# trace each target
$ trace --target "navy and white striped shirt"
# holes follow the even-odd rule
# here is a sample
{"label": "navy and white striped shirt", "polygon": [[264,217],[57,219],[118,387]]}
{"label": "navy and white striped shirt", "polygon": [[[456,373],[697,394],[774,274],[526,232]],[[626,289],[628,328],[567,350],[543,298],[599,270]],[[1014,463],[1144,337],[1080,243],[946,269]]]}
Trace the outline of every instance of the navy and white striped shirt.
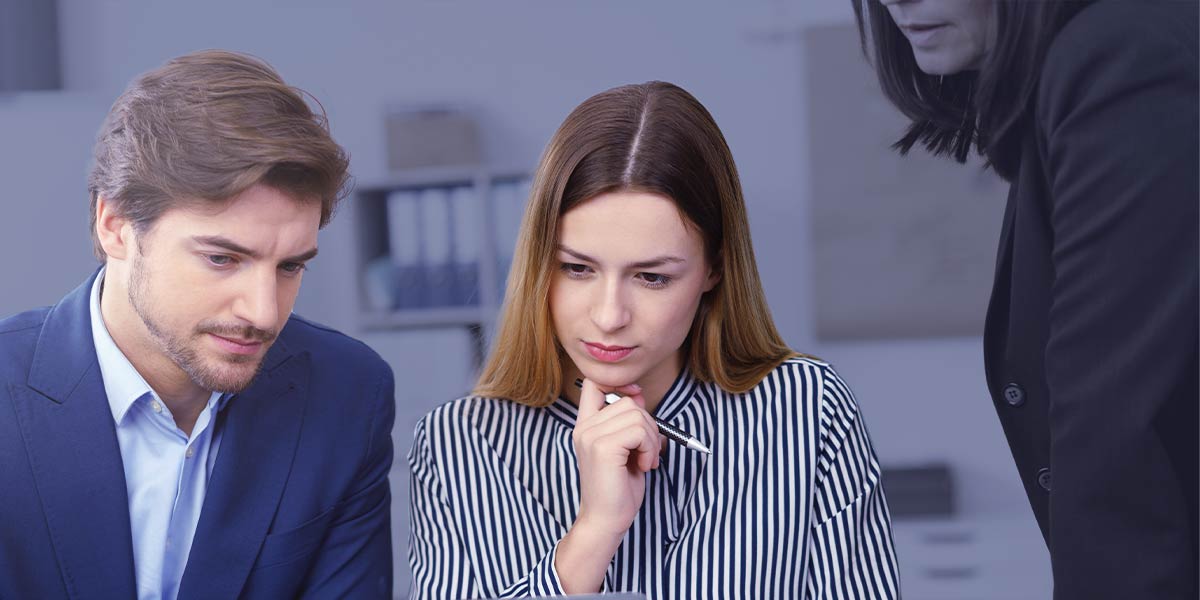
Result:
{"label": "navy and white striped shirt", "polygon": [[[698,437],[714,450],[711,458],[670,443],[659,468],[648,473],[644,502],[606,572],[602,591],[637,591],[652,599],[733,598],[898,598],[899,584],[888,510],[880,482],[879,466],[851,391],[828,364],[804,357],[785,361],[747,393],[733,395],[682,372],[657,407],[656,416]],[[544,409],[502,400],[467,397],[439,406],[418,423],[409,459],[412,474],[410,559],[413,598],[468,598],[563,594],[554,566],[556,545],[574,523],[579,503],[578,469],[572,439],[577,407],[561,397]]]}

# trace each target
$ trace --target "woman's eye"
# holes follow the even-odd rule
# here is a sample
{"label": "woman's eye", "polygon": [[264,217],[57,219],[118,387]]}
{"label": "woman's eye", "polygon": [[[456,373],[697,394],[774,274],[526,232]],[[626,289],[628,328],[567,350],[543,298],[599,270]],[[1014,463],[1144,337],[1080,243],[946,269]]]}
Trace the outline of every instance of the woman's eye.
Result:
{"label": "woman's eye", "polygon": [[590,273],[590,268],[585,265],[574,263],[564,263],[561,264],[560,269],[569,276],[574,277],[580,277],[585,276]]}
{"label": "woman's eye", "polygon": [[670,283],[671,279],[670,277],[664,275],[652,273],[639,273],[638,275],[647,287],[654,288],[660,288],[665,286]]}

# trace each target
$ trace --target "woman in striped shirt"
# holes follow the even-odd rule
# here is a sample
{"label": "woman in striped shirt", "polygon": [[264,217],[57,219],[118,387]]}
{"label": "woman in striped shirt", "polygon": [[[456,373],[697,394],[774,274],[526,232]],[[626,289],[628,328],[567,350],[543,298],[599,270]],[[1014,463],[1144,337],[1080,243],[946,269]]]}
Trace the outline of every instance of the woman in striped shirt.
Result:
{"label": "woman in striped shirt", "polygon": [[[411,559],[413,598],[511,597],[604,591],[636,591],[650,598],[894,598],[900,596],[889,516],[867,431],[851,392],[829,365],[787,349],[771,321],[755,264],[740,184],[728,146],[710,114],[688,92],[665,82],[618,87],[588,99],[570,114],[551,140],[542,158],[522,225],[497,338],[473,396],[442,405],[419,422],[409,460],[413,476]],[[653,417],[693,435],[711,448],[711,455],[665,440]],[[622,397],[606,407],[606,391]]]}

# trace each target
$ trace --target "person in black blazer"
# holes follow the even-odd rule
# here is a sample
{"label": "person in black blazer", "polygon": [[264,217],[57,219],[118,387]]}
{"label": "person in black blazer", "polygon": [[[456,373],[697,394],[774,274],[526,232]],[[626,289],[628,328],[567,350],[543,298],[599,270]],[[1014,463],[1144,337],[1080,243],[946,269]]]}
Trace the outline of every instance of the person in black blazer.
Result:
{"label": "person in black blazer", "polygon": [[885,94],[912,122],[895,147],[904,154],[917,144],[963,162],[974,148],[1010,186],[984,340],[987,382],[1027,494],[1050,551],[1056,599],[1197,598],[1198,348],[1198,117],[1197,2],[1173,0],[1098,0],[1094,2],[981,0],[853,0],[865,53],[873,62]]}

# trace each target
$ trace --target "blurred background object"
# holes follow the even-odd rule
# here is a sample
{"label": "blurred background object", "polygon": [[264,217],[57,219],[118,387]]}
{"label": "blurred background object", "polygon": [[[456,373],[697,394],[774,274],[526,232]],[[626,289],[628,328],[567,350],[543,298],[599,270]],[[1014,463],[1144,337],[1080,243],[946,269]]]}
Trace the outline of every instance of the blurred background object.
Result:
{"label": "blurred background object", "polygon": [[[328,113],[334,136],[350,153],[358,187],[320,238],[321,254],[306,274],[296,311],[364,340],[392,364],[397,380],[396,460],[392,480],[397,599],[407,597],[408,453],[413,425],[430,408],[468,392],[499,304],[531,173],[546,141],[569,111],[586,97],[615,85],[659,79],[681,84],[707,106],[726,135],[742,177],[762,279],[778,326],[791,346],[834,363],[855,391],[871,431],[893,506],[905,599],[1026,600],[1051,597],[1048,556],[1023,493],[985,387],[980,335],[1005,194],[989,174],[931,162],[918,169],[887,151],[901,131],[858,49],[850,0],[762,0],[737,3],[602,1],[433,2],[212,0],[204,3],[165,3],[148,0],[0,0],[2,64],[58,64],[60,84],[0,91],[0,177],[5,183],[0,237],[0,316],[55,302],[96,268],[88,232],[86,177],[94,135],[113,100],[134,76],[182,53],[215,46],[254,54],[273,64],[287,81],[314,94]],[[43,20],[48,5],[57,34],[37,50],[8,51],[12,13]],[[958,177],[918,177],[944,166]]]}
{"label": "blurred background object", "polygon": [[0,0],[0,93],[59,89],[61,85],[59,51],[60,53],[57,0]]}

